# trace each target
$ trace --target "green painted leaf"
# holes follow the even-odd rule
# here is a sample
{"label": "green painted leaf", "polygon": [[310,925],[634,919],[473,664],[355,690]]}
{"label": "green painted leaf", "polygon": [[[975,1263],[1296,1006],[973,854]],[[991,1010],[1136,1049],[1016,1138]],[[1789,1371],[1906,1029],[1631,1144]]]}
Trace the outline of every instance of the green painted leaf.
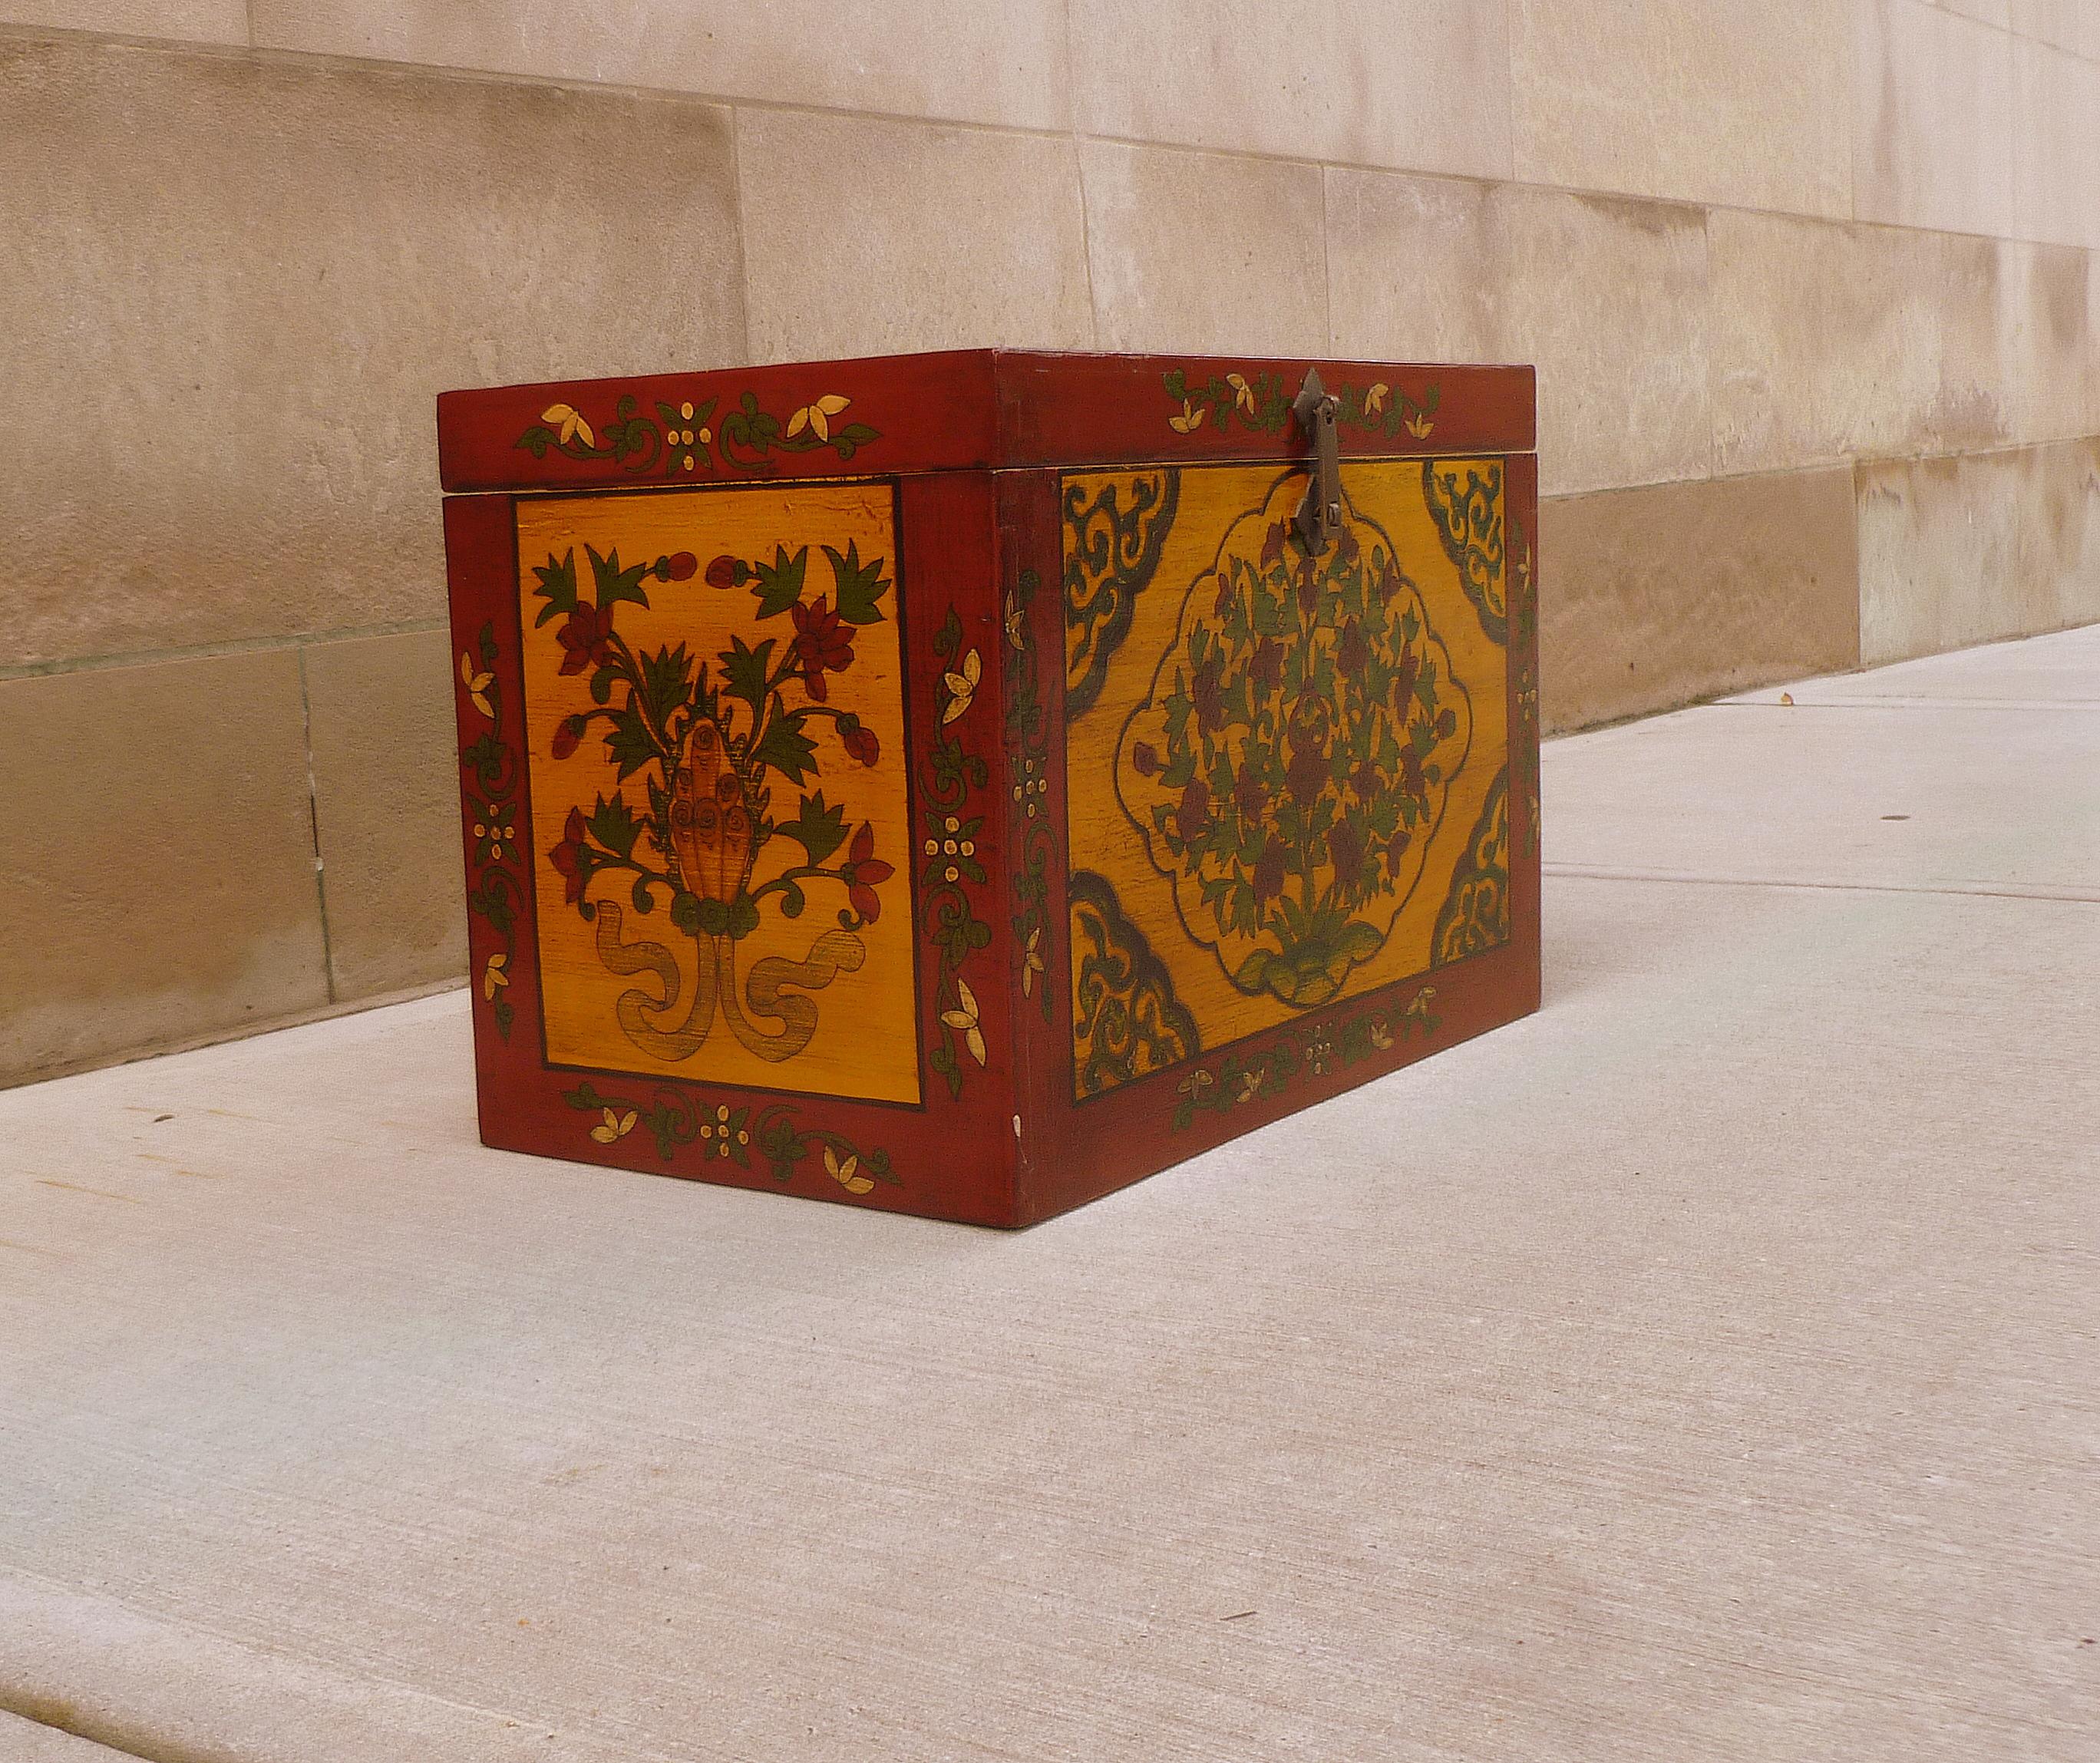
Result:
{"label": "green painted leaf", "polygon": [[798,819],[778,824],[776,831],[800,843],[806,852],[810,866],[819,866],[845,841],[845,804],[827,805],[821,789],[813,796],[802,796]]}
{"label": "green painted leaf", "polygon": [[601,796],[586,824],[589,833],[598,843],[622,858],[630,858],[642,826],[623,797],[618,791],[610,801]]}
{"label": "green painted leaf", "polygon": [[585,549],[593,572],[597,602],[601,609],[622,600],[632,601],[646,610],[650,604],[641,584],[652,566],[646,562],[622,569],[616,547],[608,558],[602,558],[587,544]]}
{"label": "green painted leaf", "polygon": [[883,574],[884,559],[877,558],[863,566],[858,559],[857,540],[849,540],[847,553],[843,556],[829,544],[823,547],[833,572],[836,586],[835,604],[840,618],[858,626],[880,621],[885,617],[877,603],[891,584]]}
{"label": "green painted leaf", "polygon": [[817,771],[815,743],[802,732],[803,713],[781,715],[769,725],[752,755],[761,764],[779,771],[792,782],[798,783],[806,776]]}
{"label": "green painted leaf", "polygon": [[760,600],[756,615],[761,619],[774,617],[800,601],[802,594],[808,558],[808,546],[803,546],[791,559],[783,545],[776,545],[776,558],[771,565],[754,560],[752,593]]}
{"label": "green painted leaf", "polygon": [[541,584],[533,591],[536,596],[547,601],[535,619],[536,629],[555,616],[574,612],[579,605],[573,547],[558,563],[549,552],[547,566],[535,566],[533,572]]}
{"label": "green painted leaf", "polygon": [[755,715],[760,712],[766,696],[774,639],[766,639],[754,650],[747,646],[739,637],[731,635],[732,650],[722,653],[724,690],[729,695],[749,703]]}
{"label": "green painted leaf", "polygon": [[639,654],[643,703],[659,727],[664,726],[672,709],[686,701],[690,685],[692,661],[682,641],[674,650],[666,647]]}
{"label": "green painted leaf", "polygon": [[640,712],[630,706],[614,712],[607,740],[608,754],[617,764],[617,779],[622,782],[660,756],[656,746]]}

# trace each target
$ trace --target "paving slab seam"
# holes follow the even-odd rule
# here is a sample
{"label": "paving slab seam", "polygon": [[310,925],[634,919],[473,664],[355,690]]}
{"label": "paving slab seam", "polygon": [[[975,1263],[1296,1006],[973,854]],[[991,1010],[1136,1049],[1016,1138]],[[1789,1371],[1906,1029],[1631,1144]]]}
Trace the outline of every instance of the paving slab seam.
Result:
{"label": "paving slab seam", "polygon": [[[139,1751],[128,1747],[140,1742],[134,1734],[121,1743],[89,1730],[97,1724],[90,1719],[83,1721],[69,1708],[62,1714],[45,1699],[34,1697],[18,1698],[0,1687],[0,1717],[9,1717],[45,1734],[56,1734],[108,1757],[137,1760],[135,1763],[224,1763],[222,1757],[205,1757],[188,1749]],[[82,1763],[90,1763],[84,1753]]]}
{"label": "paving slab seam", "polygon": [[1552,877],[1803,891],[1824,891],[2036,901],[2082,905],[2100,905],[2100,893],[2045,888],[2023,889],[1984,883],[1931,886],[1723,875],[1548,862],[1542,866],[1542,874]]}
{"label": "paving slab seam", "polygon": [[1806,710],[1842,708],[2079,712],[2100,711],[2100,699],[2051,700],[1913,697],[1821,698],[1785,703],[1767,699],[1732,699],[1716,700],[1688,707],[1695,709],[1746,707],[1764,709]]}

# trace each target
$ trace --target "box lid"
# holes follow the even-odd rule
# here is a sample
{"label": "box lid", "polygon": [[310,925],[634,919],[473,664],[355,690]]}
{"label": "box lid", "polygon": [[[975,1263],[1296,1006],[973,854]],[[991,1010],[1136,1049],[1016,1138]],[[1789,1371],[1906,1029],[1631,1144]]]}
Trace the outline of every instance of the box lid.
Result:
{"label": "box lid", "polygon": [[1534,448],[1533,371],[1529,366],[1428,365],[1332,359],[1080,354],[976,350],[452,391],[438,399],[440,476],[446,492],[541,491],[1171,461],[1286,461],[1303,457],[1308,443],[1290,408],[1311,368],[1339,401],[1339,433],[1343,456],[1396,456],[1529,452]]}

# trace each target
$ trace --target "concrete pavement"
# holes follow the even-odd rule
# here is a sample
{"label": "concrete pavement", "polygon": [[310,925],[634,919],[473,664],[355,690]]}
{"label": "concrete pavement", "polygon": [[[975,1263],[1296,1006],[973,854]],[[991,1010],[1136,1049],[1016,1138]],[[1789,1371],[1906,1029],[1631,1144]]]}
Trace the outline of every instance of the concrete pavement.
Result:
{"label": "concrete pavement", "polygon": [[[159,1763],[691,1760],[1605,1760],[1618,1763],[2090,1763],[2100,1734],[2100,627],[1775,691],[1554,743],[1546,751],[1546,1001],[1542,1014],[1026,1234],[1006,1236],[487,1152],[475,1144],[464,1001],[457,994],[0,1095],[0,1704]],[[90,1763],[90,1745],[0,1721],[0,1760]]]}

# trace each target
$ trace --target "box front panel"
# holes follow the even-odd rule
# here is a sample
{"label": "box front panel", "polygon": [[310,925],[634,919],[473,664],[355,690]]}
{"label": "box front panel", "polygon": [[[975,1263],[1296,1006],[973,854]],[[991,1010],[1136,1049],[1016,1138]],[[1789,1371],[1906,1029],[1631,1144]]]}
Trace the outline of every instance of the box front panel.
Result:
{"label": "box front panel", "polygon": [[996,755],[991,482],[981,473],[532,498],[460,498],[448,505],[483,1137],[504,1147],[991,1223],[1011,1216],[1010,1031],[993,947],[999,857],[991,762]]}
{"label": "box front panel", "polygon": [[1321,1062],[1387,1050],[1434,1015],[1434,970],[1509,941],[1509,696],[1503,461],[1461,459],[1344,463],[1343,536],[1317,558],[1306,552],[1292,525],[1305,474],[1263,466],[1217,465],[1065,474],[1061,482],[1072,1095],[1079,1103],[1262,1036],[1261,1047],[1202,1068],[1189,1100],[1204,1105],[1286,1080],[1278,1047]]}
{"label": "box front panel", "polygon": [[862,483],[523,501],[517,514],[533,841],[562,878],[536,896],[545,1042],[549,1062],[586,1069],[913,1104],[920,1100],[901,644],[895,606],[896,496],[891,484]]}

